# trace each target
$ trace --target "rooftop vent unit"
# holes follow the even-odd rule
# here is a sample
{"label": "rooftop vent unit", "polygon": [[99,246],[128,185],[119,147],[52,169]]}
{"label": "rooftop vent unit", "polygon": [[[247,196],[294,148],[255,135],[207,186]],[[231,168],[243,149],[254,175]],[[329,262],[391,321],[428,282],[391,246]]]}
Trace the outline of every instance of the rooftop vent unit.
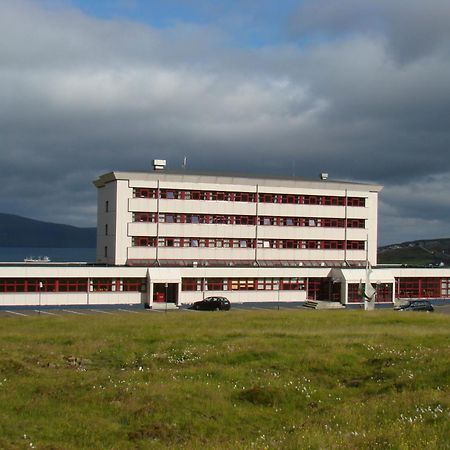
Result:
{"label": "rooftop vent unit", "polygon": [[166,160],[158,159],[154,159],[153,162],[153,168],[155,171],[158,170],[164,170],[166,167]]}
{"label": "rooftop vent unit", "polygon": [[327,180],[328,178],[328,173],[322,172],[320,175],[321,180]]}

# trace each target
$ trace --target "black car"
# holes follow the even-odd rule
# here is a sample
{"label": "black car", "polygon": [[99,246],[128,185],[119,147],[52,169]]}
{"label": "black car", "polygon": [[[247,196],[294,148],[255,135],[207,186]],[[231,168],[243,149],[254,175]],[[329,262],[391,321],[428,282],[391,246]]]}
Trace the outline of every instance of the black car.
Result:
{"label": "black car", "polygon": [[210,311],[223,310],[230,310],[231,305],[229,300],[224,297],[208,297],[200,301],[195,302],[191,307],[191,309],[198,310],[206,310]]}
{"label": "black car", "polygon": [[434,311],[434,308],[429,300],[412,300],[404,303],[398,306],[394,307],[395,310],[402,311],[430,311],[428,312]]}

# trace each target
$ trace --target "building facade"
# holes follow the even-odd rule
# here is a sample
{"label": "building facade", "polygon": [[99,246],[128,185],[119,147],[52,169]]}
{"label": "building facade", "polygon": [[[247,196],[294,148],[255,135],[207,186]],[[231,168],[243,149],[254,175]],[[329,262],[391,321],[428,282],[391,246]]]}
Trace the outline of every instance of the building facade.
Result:
{"label": "building facade", "polygon": [[310,300],[325,300],[357,305],[363,304],[359,289],[366,276],[366,264],[371,264],[370,282],[376,290],[376,303],[390,305],[396,300],[429,298],[443,300],[450,299],[450,268],[376,267],[377,241],[377,203],[381,186],[328,180],[325,176],[315,180],[287,178],[266,178],[159,171],[149,172],[113,172],[100,176],[94,183],[98,190],[97,264],[32,264],[28,263],[0,264],[0,307],[62,305],[108,305],[133,304],[153,307],[161,303],[188,304],[211,295],[224,295],[233,303],[258,302],[304,302]]}
{"label": "building facade", "polygon": [[306,180],[287,178],[263,178],[220,176],[155,171],[142,173],[114,172],[102,176],[94,182],[98,192],[97,262],[117,265],[174,266],[261,266],[268,267],[286,264],[293,266],[350,266],[364,264],[367,258],[372,265],[376,265],[377,245],[377,208],[380,186],[324,180]]}

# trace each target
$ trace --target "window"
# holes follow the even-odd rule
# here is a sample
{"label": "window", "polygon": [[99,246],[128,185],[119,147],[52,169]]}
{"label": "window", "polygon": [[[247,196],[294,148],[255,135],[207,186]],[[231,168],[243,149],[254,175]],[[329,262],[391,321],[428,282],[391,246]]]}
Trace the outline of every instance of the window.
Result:
{"label": "window", "polygon": [[105,235],[108,236],[108,224],[105,224]]}
{"label": "window", "polygon": [[289,194],[287,195],[283,195],[282,198],[282,203],[293,204],[298,203],[297,198],[295,195],[291,195]]}
{"label": "window", "polygon": [[228,281],[227,285],[231,287],[231,290],[255,290],[257,285],[255,279],[253,278],[245,279],[247,278],[235,278],[231,279],[228,279]]}
{"label": "window", "polygon": [[362,197],[348,197],[347,200],[347,205],[353,207],[365,207],[365,203],[366,199]]}
{"label": "window", "polygon": [[274,203],[274,198],[273,194],[259,194],[259,202],[266,203]]}
{"label": "window", "polygon": [[365,242],[363,241],[347,241],[347,249],[354,250],[364,250],[365,248]]}
{"label": "window", "polygon": [[241,202],[254,202],[255,200],[255,196],[253,193],[243,192],[236,192],[234,193],[230,193],[230,200],[232,196],[232,201]]}
{"label": "window", "polygon": [[95,278],[91,280],[92,291],[97,292],[108,291],[112,291],[113,289],[113,281],[112,279],[102,278]]}
{"label": "window", "polygon": [[109,212],[109,201],[105,201],[105,212]]}
{"label": "window", "polygon": [[282,244],[283,248],[291,249],[296,248],[296,245],[294,240],[285,240],[281,242],[283,243]]}
{"label": "window", "polygon": [[156,213],[142,212],[138,212],[133,214],[133,221],[136,222],[148,222],[155,223],[156,221]]}
{"label": "window", "polygon": [[156,191],[155,189],[145,188],[134,188],[133,191],[133,196],[136,198],[152,198],[152,199],[156,198]]}
{"label": "window", "polygon": [[441,285],[441,296],[444,297],[449,297],[450,295],[450,278],[442,278]]}
{"label": "window", "polygon": [[376,284],[376,302],[392,302],[392,299],[393,287],[392,283],[378,283],[380,284]]}
{"label": "window", "polygon": [[87,292],[87,279],[54,279],[0,279],[0,291],[5,293],[10,292]]}
{"label": "window", "polygon": [[304,196],[304,204],[315,205],[319,204],[319,198],[315,196]]}
{"label": "window", "polygon": [[305,290],[305,283],[303,278],[282,278],[280,281],[280,290]]}
{"label": "window", "polygon": [[279,279],[277,278],[259,278],[258,280],[257,278],[256,286],[257,290],[278,290],[279,288]]}
{"label": "window", "polygon": [[409,277],[407,278],[399,278],[397,281],[397,296],[400,298],[439,298],[442,296],[441,285],[442,281],[438,278],[415,278]]}
{"label": "window", "polygon": [[331,240],[327,240],[322,242],[322,248],[327,249],[343,249],[344,247],[344,241]]}
{"label": "window", "polygon": [[38,290],[39,289],[34,289],[28,290],[27,287],[27,280],[23,279],[11,279],[5,278],[7,279],[0,279],[0,292],[4,293],[11,292],[33,292]]}
{"label": "window", "polygon": [[348,302],[351,303],[355,303],[362,302],[363,300],[360,293],[359,284],[353,283],[349,283],[348,286]]}
{"label": "window", "polygon": [[121,283],[121,290],[127,292],[131,291],[138,292],[146,292],[147,288],[147,283],[145,278],[126,278],[121,280],[120,285]]}
{"label": "window", "polygon": [[220,278],[210,278],[205,280],[205,290],[207,290],[214,291],[212,290],[220,291],[224,290],[224,280]]}
{"label": "window", "polygon": [[201,291],[202,289],[202,279],[200,278],[183,278],[182,281],[182,291]]}
{"label": "window", "polygon": [[87,292],[88,282],[87,284],[87,279],[68,278],[70,279],[59,279],[58,282],[58,291],[61,292]]}
{"label": "window", "polygon": [[105,258],[108,257],[108,246],[104,246],[104,256]]}
{"label": "window", "polygon": [[152,237],[143,236],[133,237],[132,244],[134,246],[142,246],[155,247],[156,245],[156,238]]}
{"label": "window", "polygon": [[365,220],[363,219],[347,219],[347,227],[350,228],[365,228]]}

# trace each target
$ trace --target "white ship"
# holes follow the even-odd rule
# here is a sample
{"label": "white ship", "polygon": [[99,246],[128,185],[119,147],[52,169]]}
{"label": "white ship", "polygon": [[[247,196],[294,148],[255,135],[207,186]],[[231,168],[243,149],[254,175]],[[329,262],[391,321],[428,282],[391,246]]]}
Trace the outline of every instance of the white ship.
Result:
{"label": "white ship", "polygon": [[41,256],[35,257],[32,256],[24,258],[24,262],[29,263],[37,263],[35,262],[42,263],[46,263],[51,262],[50,258],[47,256]]}

